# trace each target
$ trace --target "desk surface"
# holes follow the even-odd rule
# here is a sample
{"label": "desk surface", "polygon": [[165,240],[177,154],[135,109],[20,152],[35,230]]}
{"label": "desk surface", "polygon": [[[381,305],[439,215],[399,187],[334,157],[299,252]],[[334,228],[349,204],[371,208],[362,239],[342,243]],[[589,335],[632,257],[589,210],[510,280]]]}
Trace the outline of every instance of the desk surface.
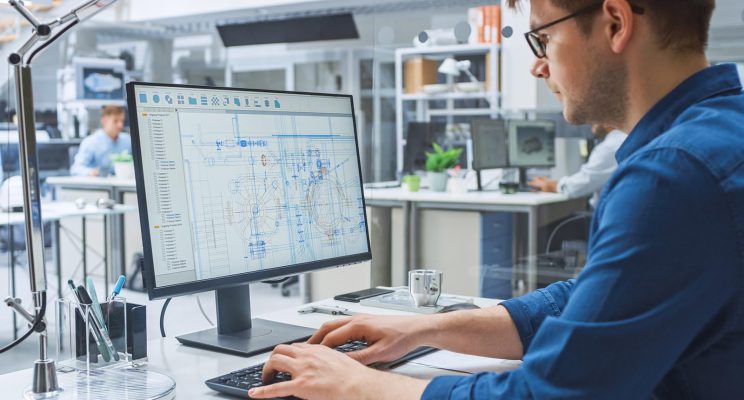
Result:
{"label": "desk surface", "polygon": [[469,192],[460,194],[456,194],[445,192],[436,192],[427,190],[423,190],[416,192],[412,192],[399,188],[385,188],[381,189],[364,189],[365,199],[371,202],[378,200],[385,201],[399,201],[449,203],[472,204],[501,205],[517,205],[536,206],[562,202],[570,200],[567,196],[561,194],[537,192],[524,192],[508,195],[503,194],[497,191],[477,192]]}
{"label": "desk surface", "polygon": [[132,189],[136,188],[136,182],[134,178],[130,179],[122,179],[114,177],[103,177],[81,176],[60,176],[47,178],[45,182],[54,186],[66,187],[87,188],[95,189],[106,188],[125,188]]}
{"label": "desk surface", "polygon": [[[43,221],[54,221],[66,218],[103,215],[115,215],[138,211],[138,207],[127,205],[117,205],[112,209],[102,209],[90,204],[80,210],[73,202],[44,202],[41,204],[42,210],[41,214]],[[0,225],[6,225],[21,224],[25,222],[24,212],[0,212]]]}
{"label": "desk surface", "polygon": [[[242,368],[264,362],[268,357],[268,353],[247,358],[182,346],[172,337],[155,339],[148,342],[148,368],[171,376],[176,382],[176,398],[224,398],[205,386],[203,382],[208,379]],[[298,314],[296,309],[308,306],[304,305],[259,316],[260,318],[299,325],[317,329],[323,322],[337,318],[326,314]],[[0,376],[0,386],[9,398],[20,398],[24,390],[30,385],[32,373],[30,368]],[[430,378],[440,375],[452,375],[456,373],[423,365],[414,361],[395,369],[395,372],[419,378]],[[365,307],[358,304],[339,302],[331,300],[325,300],[312,304],[334,304],[357,311],[375,314],[408,315],[409,313],[399,311]],[[490,299],[476,299],[476,303],[482,307],[496,305],[498,301]],[[493,371],[504,371],[504,360],[493,359]],[[510,368],[516,367],[519,362],[509,361]],[[55,354],[54,345],[50,345],[50,354]]]}

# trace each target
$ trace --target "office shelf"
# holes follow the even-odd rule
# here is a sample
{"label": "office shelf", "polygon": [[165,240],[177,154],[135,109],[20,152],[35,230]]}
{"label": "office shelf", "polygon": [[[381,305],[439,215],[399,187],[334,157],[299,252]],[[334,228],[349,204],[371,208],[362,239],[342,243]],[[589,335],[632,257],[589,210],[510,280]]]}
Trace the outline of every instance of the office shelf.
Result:
{"label": "office shelf", "polygon": [[[403,48],[395,50],[395,87],[396,109],[396,138],[397,150],[396,169],[398,173],[402,173],[404,162],[404,148],[406,141],[404,135],[404,125],[412,120],[405,120],[404,105],[414,103],[415,111],[415,122],[428,122],[433,117],[447,117],[447,122],[453,122],[453,118],[464,116],[479,116],[486,115],[495,117],[501,114],[501,105],[502,97],[499,90],[500,60],[501,45],[495,44],[471,44],[425,47]],[[440,60],[450,57],[456,58],[471,55],[488,55],[487,76],[491,77],[490,82],[481,82],[486,86],[484,91],[474,92],[415,93],[403,93],[403,64],[406,59],[423,56]],[[484,100],[477,103],[484,107],[464,108],[463,100]],[[446,103],[444,108],[432,108],[434,101],[442,101]],[[452,77],[447,76],[448,83],[453,84]]]}

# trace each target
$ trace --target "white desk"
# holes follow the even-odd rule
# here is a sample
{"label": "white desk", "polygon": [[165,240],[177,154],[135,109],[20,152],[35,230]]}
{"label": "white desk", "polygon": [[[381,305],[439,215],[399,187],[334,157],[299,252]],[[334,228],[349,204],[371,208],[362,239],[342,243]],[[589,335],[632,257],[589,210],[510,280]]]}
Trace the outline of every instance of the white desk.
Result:
{"label": "white desk", "polygon": [[[432,209],[466,211],[524,213],[528,216],[527,243],[527,250],[529,257],[538,254],[538,231],[546,208],[550,208],[552,215],[565,215],[585,207],[586,198],[570,199],[563,194],[535,192],[506,195],[498,191],[472,192],[457,194],[424,190],[417,192],[410,192],[401,188],[386,188],[382,189],[365,189],[364,193],[367,207],[394,207],[403,209],[404,260],[407,266],[419,266],[417,250],[419,234],[418,229],[417,211],[421,209]],[[536,266],[528,266],[527,290],[531,291],[536,288]],[[407,277],[402,282],[407,282]]]}
{"label": "white desk", "polygon": [[[54,251],[57,276],[57,296],[62,298],[62,282],[60,244],[60,220],[70,218],[85,218],[91,216],[102,216],[106,219],[129,212],[137,211],[136,207],[121,205],[117,205],[112,209],[100,209],[93,205],[88,205],[82,209],[77,208],[75,204],[70,202],[43,202],[41,206],[42,222],[51,222],[53,229],[53,238],[52,243]],[[0,226],[24,225],[25,221],[24,212],[0,213]],[[11,271],[11,295],[15,297],[16,291],[15,271],[16,263],[15,252],[13,246],[13,229],[9,229],[9,250],[11,257],[10,267]],[[108,258],[109,239],[104,236],[104,263]],[[85,233],[82,238],[83,244],[83,275],[87,275],[85,264]],[[107,280],[104,293],[108,293],[108,280]],[[13,313],[14,328],[17,314]]]}
{"label": "white desk", "polygon": [[[46,178],[46,183],[56,188],[70,190],[102,191],[107,192],[109,197],[113,199],[119,204],[124,204],[124,195],[127,193],[136,193],[136,184],[135,179],[122,179],[114,177],[69,176],[60,176]],[[112,270],[122,274],[125,273],[126,264],[125,237],[123,218],[119,217],[113,219],[108,228],[112,246]]]}
{"label": "white desk", "polygon": [[[229,372],[264,362],[268,357],[268,353],[248,358],[182,346],[172,337],[155,339],[148,342],[148,369],[170,375],[176,382],[176,399],[226,398],[206,387],[204,381]],[[314,328],[318,328],[323,322],[336,318],[326,314],[298,314],[296,310],[306,305],[259,316],[260,318]],[[3,389],[4,398],[20,398],[24,390],[30,385],[32,375],[31,368],[0,376],[0,385]],[[394,371],[405,375],[421,378],[430,378],[441,375],[457,375],[454,372],[430,367],[413,361],[396,368]],[[351,303],[324,300],[313,304],[336,304],[350,309],[375,314],[408,315],[404,312],[366,307]],[[517,367],[521,362],[493,359],[492,370],[499,372]],[[490,299],[476,299],[476,304],[483,307],[496,305],[498,301]],[[55,353],[50,349],[50,355]]]}

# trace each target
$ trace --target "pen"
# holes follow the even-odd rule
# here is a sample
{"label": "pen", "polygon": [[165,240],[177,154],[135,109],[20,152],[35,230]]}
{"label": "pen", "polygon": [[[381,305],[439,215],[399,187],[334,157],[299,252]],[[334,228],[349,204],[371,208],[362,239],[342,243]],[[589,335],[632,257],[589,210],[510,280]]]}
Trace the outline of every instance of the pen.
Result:
{"label": "pen", "polygon": [[[89,276],[86,280],[86,287],[92,303],[93,310],[99,320],[100,321],[104,321],[103,313],[92,278]],[[104,323],[102,326],[104,332],[108,333],[107,327]]]}
{"label": "pen", "polygon": [[[110,361],[110,357],[108,353],[108,350],[102,341],[102,336],[99,331],[97,324],[94,322],[96,319],[91,317],[88,323],[92,332],[93,330],[93,337],[95,341],[99,351],[106,362]],[[84,320],[86,319],[85,313],[80,305],[84,304],[84,303],[79,294],[73,282],[70,278],[67,282],[73,294],[78,301],[76,308]]]}
{"label": "pen", "polygon": [[[102,341],[105,345],[110,355],[115,361],[119,361],[119,357],[117,352],[112,343],[110,338],[106,332],[105,323],[103,319],[98,319],[98,317],[94,311],[93,315],[93,319],[98,328]],[[93,307],[93,302],[90,296],[84,287],[81,285],[77,287],[77,291],[83,303]]]}
{"label": "pen", "polygon": [[125,283],[126,279],[125,275],[120,275],[109,298],[109,300],[111,300],[118,296]]}
{"label": "pen", "polygon": [[357,314],[357,313],[345,308],[337,306],[329,305],[317,305],[311,306],[298,310],[298,313],[304,314],[311,313],[320,313],[334,315],[345,315],[349,316]]}

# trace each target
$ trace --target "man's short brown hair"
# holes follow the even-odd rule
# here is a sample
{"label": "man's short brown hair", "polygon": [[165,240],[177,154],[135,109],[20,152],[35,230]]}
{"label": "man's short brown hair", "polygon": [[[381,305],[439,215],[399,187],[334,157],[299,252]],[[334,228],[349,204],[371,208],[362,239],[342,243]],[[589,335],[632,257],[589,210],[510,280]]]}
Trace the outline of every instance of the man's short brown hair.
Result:
{"label": "man's short brown hair", "polygon": [[118,116],[124,115],[126,113],[125,112],[124,108],[119,106],[107,105],[102,108],[101,113],[101,117]]}
{"label": "man's short brown hair", "polygon": [[[690,51],[701,52],[707,47],[710,22],[715,5],[715,0],[631,0],[631,4],[641,7],[645,10],[645,15],[652,23],[661,48],[684,52]],[[553,5],[570,13],[597,2],[597,0],[550,0]],[[589,33],[591,24],[585,23],[586,19],[579,18],[577,21],[584,32]],[[514,8],[521,0],[507,0],[508,5]]]}

